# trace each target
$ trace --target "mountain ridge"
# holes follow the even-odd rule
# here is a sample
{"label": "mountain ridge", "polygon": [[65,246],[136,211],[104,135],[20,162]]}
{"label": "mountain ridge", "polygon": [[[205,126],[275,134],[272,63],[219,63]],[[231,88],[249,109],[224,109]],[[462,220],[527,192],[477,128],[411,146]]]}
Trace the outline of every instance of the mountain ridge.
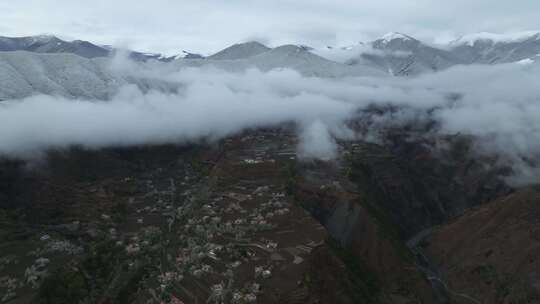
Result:
{"label": "mountain ridge", "polygon": [[[120,50],[110,46],[101,46],[88,41],[80,40],[75,40],[69,41],[63,40],[53,35],[37,35],[35,36],[12,37],[0,36],[0,51],[25,51],[39,53],[71,53],[88,59],[113,56]],[[158,53],[148,53],[128,50],[129,57],[137,61],[146,61],[151,59],[166,62],[182,58],[202,58],[202,55],[183,51],[177,55],[172,56],[168,56]]]}
{"label": "mountain ridge", "polygon": [[[322,50],[303,45],[285,45],[270,47],[256,41],[249,41],[232,45],[208,56],[188,52],[184,50],[173,56],[167,56],[157,53],[145,53],[128,50],[128,55],[132,60],[144,62],[152,60],[168,63],[180,61],[182,65],[192,66],[211,65],[235,70],[243,69],[247,66],[256,66],[264,70],[282,67],[295,67],[307,75],[323,75],[337,76],[358,75],[360,69],[371,75],[379,74],[375,70],[391,76],[413,76],[440,71],[458,65],[516,63],[522,64],[535,63],[540,60],[540,32],[531,31],[513,35],[506,35],[483,33],[466,35],[445,45],[432,45],[400,32],[390,32],[373,41],[360,43],[345,47],[336,47],[328,46]],[[0,52],[24,51],[36,53],[69,53],[89,59],[114,56],[120,50],[107,46],[100,46],[87,41],[80,40],[66,41],[52,35],[39,35],[23,37],[0,37]],[[284,48],[291,50],[295,48],[294,52],[283,52]],[[263,62],[268,59],[274,63]],[[308,67],[310,62],[316,66]],[[326,68],[329,72],[321,71]]]}
{"label": "mountain ridge", "polygon": [[[391,32],[378,39],[365,43],[361,43],[352,46],[339,48],[328,47],[323,51],[317,52],[323,56],[333,57],[330,50],[343,53],[350,50],[348,63],[352,65],[360,63],[370,65],[395,76],[413,76],[428,72],[436,72],[456,65],[473,64],[494,64],[518,62],[528,60],[536,62],[540,53],[540,32],[529,32],[518,35],[501,35],[485,33],[467,35],[443,45],[434,45],[426,43],[411,36],[397,32]],[[341,54],[342,58],[347,55]]]}

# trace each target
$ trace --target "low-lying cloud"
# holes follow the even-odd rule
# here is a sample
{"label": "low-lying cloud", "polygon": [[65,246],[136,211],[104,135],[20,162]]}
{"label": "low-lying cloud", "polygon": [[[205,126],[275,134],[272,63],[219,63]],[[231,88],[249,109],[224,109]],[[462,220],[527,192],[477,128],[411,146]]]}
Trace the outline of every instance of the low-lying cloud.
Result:
{"label": "low-lying cloud", "polygon": [[540,173],[533,163],[540,157],[540,68],[536,65],[465,66],[414,78],[378,78],[372,77],[329,79],[306,77],[287,69],[264,72],[254,69],[233,73],[209,67],[174,69],[164,66],[115,65],[115,72],[135,77],[144,77],[178,84],[179,90],[175,93],[152,90],[144,93],[134,85],[123,86],[112,99],[107,101],[74,100],[61,97],[39,95],[19,100],[4,101],[0,106],[0,154],[19,157],[29,157],[47,149],[79,145],[90,148],[168,143],[183,143],[219,139],[249,128],[274,126],[293,121],[299,130],[299,154],[308,158],[333,158],[336,153],[335,139],[349,139],[362,136],[347,128],[346,123],[355,117],[359,111],[373,105],[389,105],[404,109],[384,123],[399,125],[411,119],[430,119],[439,122],[437,132],[452,134],[460,133],[475,136],[481,153],[495,153],[512,162],[521,182],[538,182]]}
{"label": "low-lying cloud", "polygon": [[354,45],[343,47],[329,47],[317,49],[312,50],[311,52],[322,57],[336,62],[343,63],[347,63],[354,60],[361,60],[363,55],[385,56],[404,57],[410,56],[413,53],[405,51],[397,51],[383,50],[374,48],[372,44],[359,43]]}

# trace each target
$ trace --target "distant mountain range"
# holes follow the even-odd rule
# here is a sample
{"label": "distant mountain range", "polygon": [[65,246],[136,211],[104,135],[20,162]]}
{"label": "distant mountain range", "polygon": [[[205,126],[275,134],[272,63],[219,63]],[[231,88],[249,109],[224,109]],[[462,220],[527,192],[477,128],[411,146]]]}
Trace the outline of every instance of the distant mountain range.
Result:
{"label": "distant mountain range", "polygon": [[[82,57],[89,58],[106,57],[114,54],[119,50],[108,46],[101,46],[85,41],[78,40],[70,41],[65,41],[51,35],[38,35],[40,36],[18,37],[0,37],[0,51],[26,51],[40,53],[71,53]],[[176,56],[165,56],[161,54],[153,53],[147,53],[132,51],[128,51],[129,56],[133,59],[139,61],[146,61],[152,59],[165,62],[169,62],[176,59],[183,58],[202,58],[202,56],[184,51]]]}
{"label": "distant mountain range", "polygon": [[350,59],[344,63],[353,65],[362,64],[375,67],[397,76],[416,75],[427,72],[439,71],[455,65],[466,64],[495,64],[517,62],[525,64],[540,60],[540,32],[534,32],[518,35],[500,35],[485,33],[467,35],[446,45],[432,46],[405,34],[394,32],[386,35],[372,42],[338,49],[330,48],[334,52],[326,50],[318,53],[331,57],[337,53],[341,53],[342,58],[348,54]]}
{"label": "distant mountain range", "polygon": [[[328,47],[323,50],[301,45],[296,46],[299,52],[308,57],[306,51],[326,59],[350,66],[360,66],[379,70],[390,75],[399,76],[416,75],[427,72],[440,71],[455,65],[464,64],[494,64],[514,62],[531,63],[540,59],[540,32],[528,32],[515,35],[502,35],[483,33],[467,35],[446,45],[430,45],[403,33],[391,32],[374,41],[340,48]],[[82,40],[64,41],[54,36],[43,35],[19,38],[0,37],[0,51],[26,51],[40,53],[70,53],[87,58],[107,57],[117,53],[117,49],[107,46],[101,46]],[[194,53],[183,51],[174,56],[165,56],[161,54],[128,51],[130,57],[137,61],[155,60],[165,62],[170,62],[181,59],[232,60],[240,60],[244,61],[250,58],[268,53],[273,57],[278,53],[289,56],[291,52],[282,52],[284,46],[272,49],[258,42],[253,41],[233,45],[207,57]],[[258,61],[257,66],[273,65]],[[283,58],[284,61],[295,60],[291,58]],[[292,62],[288,62],[285,67],[289,66]],[[232,65],[221,63],[216,65]],[[304,66],[298,62],[297,66]],[[323,65],[332,65],[327,62]],[[240,65],[247,64],[243,61]],[[190,63],[196,65],[201,63]]]}
{"label": "distant mountain range", "polygon": [[[443,70],[456,65],[513,63],[525,65],[540,64],[540,33],[508,37],[489,34],[478,34],[463,37],[444,46],[435,46],[424,43],[408,35],[397,33],[390,33],[376,40],[347,47],[316,49],[303,45],[287,45],[271,48],[257,42],[248,42],[233,45],[208,57],[183,51],[178,55],[174,56],[128,51],[128,56],[140,64],[163,64],[176,71],[185,67],[198,67],[207,66],[233,72],[255,67],[263,71],[285,68],[295,70],[305,76],[323,77],[368,76],[384,77],[399,76],[411,76]],[[109,58],[120,50],[106,46],[102,46],[79,40],[68,42],[53,36],[33,36],[16,38],[0,37],[0,100],[22,98],[36,93],[96,99],[108,99],[122,84],[135,84],[145,91],[151,88],[163,90],[174,90],[178,84],[165,83],[138,76],[120,75],[109,68]]]}

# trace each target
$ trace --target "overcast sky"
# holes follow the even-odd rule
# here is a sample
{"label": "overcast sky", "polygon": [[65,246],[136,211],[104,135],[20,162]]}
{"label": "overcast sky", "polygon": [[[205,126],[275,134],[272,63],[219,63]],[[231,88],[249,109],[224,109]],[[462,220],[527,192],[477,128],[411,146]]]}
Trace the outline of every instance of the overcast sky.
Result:
{"label": "overcast sky", "polygon": [[13,36],[44,34],[54,34],[67,39],[82,39],[104,44],[121,45],[139,50],[175,54],[182,50],[205,53],[215,52],[233,43],[254,39],[272,45],[288,43],[300,43],[318,47],[326,45],[344,45],[376,38],[390,31],[399,31],[430,42],[442,42],[456,38],[463,34],[485,31],[499,33],[534,30],[540,29],[540,0],[534,0],[363,0],[151,0],[0,0],[0,35]]}

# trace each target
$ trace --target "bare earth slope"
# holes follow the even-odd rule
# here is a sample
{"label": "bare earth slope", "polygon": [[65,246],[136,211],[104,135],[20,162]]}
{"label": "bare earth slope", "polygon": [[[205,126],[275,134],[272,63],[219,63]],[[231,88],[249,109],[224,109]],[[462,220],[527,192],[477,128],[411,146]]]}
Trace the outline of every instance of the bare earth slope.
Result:
{"label": "bare earth slope", "polygon": [[[448,224],[438,227],[426,241],[427,252],[441,270],[448,283],[448,287],[456,293],[465,294],[475,299],[480,303],[540,303],[540,261],[538,257],[540,253],[540,188],[525,189],[501,198],[492,203],[470,211],[463,216]],[[475,303],[462,298],[459,303]]]}

